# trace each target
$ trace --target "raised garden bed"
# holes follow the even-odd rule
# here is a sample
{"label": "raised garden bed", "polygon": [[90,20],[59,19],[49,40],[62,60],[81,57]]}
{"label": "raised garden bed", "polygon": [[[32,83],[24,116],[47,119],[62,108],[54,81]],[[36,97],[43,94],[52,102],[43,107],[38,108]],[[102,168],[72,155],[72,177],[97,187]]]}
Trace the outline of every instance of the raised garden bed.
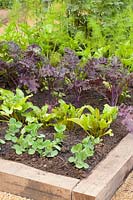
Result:
{"label": "raised garden bed", "polygon": [[[104,136],[102,143],[98,144],[95,149],[95,153],[93,157],[88,159],[87,163],[91,166],[86,170],[77,169],[67,161],[68,157],[72,154],[67,150],[75,143],[85,137],[85,133],[80,129],[78,130],[80,134],[71,133],[70,135],[68,131],[67,143],[63,146],[64,150],[56,157],[51,159],[47,158],[40,158],[37,154],[30,156],[26,153],[20,155],[16,155],[15,151],[10,149],[10,141],[4,147],[3,145],[0,154],[4,159],[0,159],[0,190],[2,191],[9,192],[26,197],[32,198],[36,200],[48,200],[52,199],[65,200],[78,200],[82,199],[87,200],[110,200],[116,190],[122,183],[124,179],[128,174],[133,167],[133,135],[128,133],[126,129],[121,123],[120,116],[113,124],[111,128],[113,129],[114,135],[113,137],[108,136]],[[5,128],[3,123],[3,132],[1,127],[1,135],[5,135]],[[94,98],[92,96],[89,103],[94,102]],[[31,100],[35,103],[37,98],[35,97]],[[41,105],[42,98],[40,98],[39,104]],[[102,103],[98,105],[100,105],[102,109]],[[13,160],[18,162],[8,161]],[[69,142],[70,146],[67,146]],[[25,164],[20,164],[19,162],[23,163]],[[49,131],[48,135],[51,133]]]}
{"label": "raised garden bed", "polygon": [[[3,191],[12,192],[38,200],[53,199],[70,199],[76,200],[85,199],[108,200],[119,186],[125,177],[132,168],[133,164],[133,153],[132,149],[133,141],[133,136],[127,133],[132,133],[132,75],[127,72],[122,66],[119,60],[115,57],[111,60],[107,60],[106,58],[92,59],[87,62],[85,66],[80,66],[80,60],[71,49],[66,49],[66,53],[60,62],[57,67],[52,67],[41,54],[39,46],[34,45],[30,45],[24,53],[13,41],[8,43],[3,43],[0,45],[7,45],[9,53],[13,56],[12,62],[0,61],[1,69],[2,72],[0,82],[2,88],[0,88],[0,118],[1,124],[0,139],[1,175],[2,182],[0,188]],[[33,95],[26,95],[31,92],[37,93]],[[125,101],[126,105],[122,106],[121,102]],[[15,161],[20,163],[11,162]]]}
{"label": "raised garden bed", "polygon": [[109,200],[112,196],[116,190],[122,183],[124,179],[133,167],[133,135],[129,134],[112,150],[104,160],[97,165],[97,166],[88,177],[82,180],[77,179],[54,174],[35,169],[22,164],[10,161],[0,159],[0,190],[3,191],[9,192],[23,196],[35,199],[36,200],[51,200],[49,199],[58,200],[78,200],[82,199],[87,200]]}
{"label": "raised garden bed", "polygon": [[[75,166],[68,162],[69,157],[73,155],[72,154],[70,150],[72,146],[78,143],[88,135],[80,128],[79,129],[67,130],[65,133],[66,138],[65,138],[62,146],[61,151],[58,155],[53,158],[42,157],[37,153],[33,154],[35,155],[30,155],[26,152],[20,155],[17,155],[14,149],[11,148],[13,142],[7,141],[6,144],[1,147],[0,153],[0,157],[1,157],[7,160],[10,160],[22,163],[38,169],[50,172],[57,174],[81,179],[87,177],[88,175],[95,166],[103,159],[107,156],[107,155],[121,140],[123,138],[128,134],[128,131],[122,123],[120,117],[119,117],[115,120],[111,126],[112,130],[114,134],[112,138],[108,135],[103,136],[102,139],[103,141],[96,145],[95,148],[95,152],[93,156],[86,160],[86,162],[89,166],[89,168],[84,170],[85,169],[79,169],[75,168]],[[95,106],[97,106],[101,109],[103,109],[104,101],[98,101],[97,97],[98,98],[100,99],[101,98],[94,93],[96,92],[89,92],[84,95],[80,104],[80,106],[84,105],[84,102],[88,102],[86,103]],[[43,105],[44,93],[40,93],[40,94],[38,99],[38,94],[33,96],[31,100],[32,100],[32,102],[38,105]],[[49,128],[47,130],[43,129],[40,131],[45,135],[47,139],[53,139],[54,132],[53,129]],[[7,127],[5,123],[4,123],[2,124],[1,125],[1,129],[0,138],[4,138]],[[88,101],[88,96],[90,97]],[[70,99],[70,94],[69,97]]]}

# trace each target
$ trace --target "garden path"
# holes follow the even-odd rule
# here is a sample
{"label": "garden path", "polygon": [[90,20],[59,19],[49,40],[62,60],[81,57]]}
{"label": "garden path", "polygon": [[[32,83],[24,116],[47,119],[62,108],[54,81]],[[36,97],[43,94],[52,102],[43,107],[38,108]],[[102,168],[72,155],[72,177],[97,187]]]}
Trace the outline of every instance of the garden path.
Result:
{"label": "garden path", "polygon": [[112,199],[113,200],[133,200],[133,171],[132,171],[125,181],[123,185],[117,190],[119,191],[117,191]]}
{"label": "garden path", "polygon": [[8,22],[8,17],[9,11],[5,9],[1,9],[3,10],[0,10],[0,33],[1,35],[4,31],[5,26],[3,25],[6,25]]}

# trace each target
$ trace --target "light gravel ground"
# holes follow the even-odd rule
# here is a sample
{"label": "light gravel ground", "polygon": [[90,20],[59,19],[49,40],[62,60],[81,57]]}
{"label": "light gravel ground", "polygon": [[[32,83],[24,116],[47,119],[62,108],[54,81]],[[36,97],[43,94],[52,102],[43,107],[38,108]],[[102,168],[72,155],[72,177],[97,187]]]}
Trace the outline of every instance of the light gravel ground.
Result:
{"label": "light gravel ground", "polygon": [[24,198],[14,195],[3,192],[0,192],[0,200],[31,200],[29,199]]}
{"label": "light gravel ground", "polygon": [[114,200],[133,200],[133,170],[128,177],[125,182],[119,189],[115,194],[113,198],[111,199]]}

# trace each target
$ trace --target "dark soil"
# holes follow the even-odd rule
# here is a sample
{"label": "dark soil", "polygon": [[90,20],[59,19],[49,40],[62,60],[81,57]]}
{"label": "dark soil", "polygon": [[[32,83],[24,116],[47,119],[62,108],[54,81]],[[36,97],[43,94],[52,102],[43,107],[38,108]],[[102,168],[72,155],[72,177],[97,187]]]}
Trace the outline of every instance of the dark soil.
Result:
{"label": "dark soil", "polygon": [[[119,118],[112,126],[113,131],[115,136],[111,137],[107,136],[103,138],[103,142],[95,147],[95,155],[91,158],[86,161],[90,165],[89,169],[85,170],[79,170],[75,168],[72,164],[68,163],[68,159],[71,155],[70,150],[72,145],[73,145],[79,142],[85,137],[85,133],[80,130],[75,133],[76,132],[73,132],[67,133],[67,139],[63,144],[62,150],[57,157],[53,158],[48,158],[40,157],[36,154],[32,156],[29,155],[25,153],[22,155],[16,155],[15,151],[11,149],[11,143],[8,142],[7,144],[3,146],[1,151],[0,152],[0,157],[10,160],[17,161],[36,168],[39,169],[51,172],[62,175],[69,176],[82,179],[80,178],[86,177],[95,166],[104,158],[105,158],[112,148],[114,148],[127,133],[127,130],[121,124]],[[2,131],[2,126],[1,128],[1,133]],[[5,132],[5,128],[3,127],[3,128]]]}
{"label": "dark soil", "polygon": [[[75,130],[66,133],[66,138],[63,143],[61,152],[59,153],[57,157],[53,158],[48,158],[40,157],[36,154],[32,156],[31,156],[26,153],[22,155],[16,155],[14,150],[12,149],[11,148],[11,143],[9,142],[2,146],[2,148],[0,152],[0,157],[6,159],[15,161],[20,162],[33,167],[39,169],[51,172],[58,174],[77,178],[81,179],[87,176],[91,171],[101,160],[105,158],[110,151],[118,144],[123,137],[127,135],[128,131],[126,129],[121,123],[121,119],[119,118],[112,124],[112,128],[114,135],[113,137],[107,136],[103,137],[103,139],[102,143],[97,145],[95,148],[95,155],[91,158],[86,161],[89,165],[89,169],[85,170],[80,170],[76,169],[73,165],[68,162],[68,158],[72,155],[71,154],[70,150],[73,145],[80,142],[86,135],[84,131],[80,129],[75,131]],[[104,104],[107,102],[95,93],[93,91],[83,94],[78,106],[81,106],[85,104],[89,104],[95,107],[102,109]],[[46,101],[46,94],[42,93],[38,93],[38,94],[34,96],[31,100],[36,104],[41,106],[42,104],[43,106]],[[0,138],[4,138],[5,130],[6,128],[4,124],[1,124]],[[64,100],[74,103],[74,98],[73,100],[72,95],[70,95]],[[48,130],[46,131],[45,129],[45,135],[48,137],[52,137],[52,131]]]}

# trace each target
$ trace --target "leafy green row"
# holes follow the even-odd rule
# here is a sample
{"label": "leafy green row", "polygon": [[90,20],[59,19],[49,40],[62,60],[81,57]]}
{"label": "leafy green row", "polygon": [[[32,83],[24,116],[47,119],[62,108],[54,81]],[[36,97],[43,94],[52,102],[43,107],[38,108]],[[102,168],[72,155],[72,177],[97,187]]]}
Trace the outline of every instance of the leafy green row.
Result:
{"label": "leafy green row", "polygon": [[[128,67],[130,71],[133,71],[133,67],[132,63],[133,59],[132,44],[133,39],[132,28],[133,11],[132,6],[132,0],[107,0],[109,1],[99,0],[100,1],[94,0],[62,1],[58,0],[50,1],[48,9],[46,5],[44,5],[44,1],[36,0],[27,0],[23,1],[15,1],[11,15],[12,17],[11,23],[7,26],[5,32],[0,36],[0,40],[13,41],[21,45],[25,49],[30,44],[38,44],[42,49],[46,56],[50,58],[52,64],[56,65],[59,61],[64,51],[64,48],[68,47],[76,51],[77,55],[81,57],[83,62],[90,58],[94,57],[98,58],[103,56],[106,57],[118,56],[122,61],[124,65]],[[28,25],[26,19],[21,23],[23,16],[30,15],[30,14],[35,15],[35,22],[33,26]]]}
{"label": "leafy green row", "polygon": [[[67,104],[62,100],[59,101],[59,106],[53,108],[51,112],[48,111],[48,105],[44,105],[44,106],[40,108],[33,105],[33,103],[28,101],[31,95],[25,97],[23,92],[17,88],[15,93],[4,89],[0,89],[0,120],[3,122],[7,122],[9,128],[6,130],[5,139],[0,139],[0,144],[5,144],[7,140],[12,142],[12,147],[16,152],[19,155],[25,152],[31,155],[37,153],[41,156],[52,157],[56,156],[61,149],[61,147],[66,136],[64,132],[66,129],[71,129],[77,124],[86,131],[87,137],[82,140],[82,142],[72,147],[71,152],[75,155],[69,158],[69,162],[73,162],[77,168],[87,168],[88,166],[85,162],[86,159],[94,154],[94,146],[101,141],[101,137],[107,134],[112,135],[112,131],[110,128],[112,121],[116,119],[118,110],[117,107],[110,107],[107,103],[104,107],[103,113],[101,115],[99,110],[89,105],[82,106],[81,108],[75,108],[72,104]],[[49,126],[53,126],[54,130],[53,139],[46,139],[44,129]]]}
{"label": "leafy green row", "polygon": [[19,155],[23,153],[24,152],[28,152],[28,154],[32,155],[36,152],[40,154],[39,155],[43,156],[52,157],[56,156],[61,149],[61,147],[60,146],[64,136],[63,133],[63,132],[66,128],[66,126],[64,125],[55,125],[55,128],[56,132],[54,136],[54,140],[52,141],[47,139],[46,141],[45,139],[45,135],[43,134],[38,134],[38,131],[42,124],[36,123],[30,123],[27,125],[22,126],[24,125],[19,121],[15,121],[17,120],[15,118],[11,118],[9,121],[9,127],[7,131],[6,132],[5,139],[13,142],[13,144],[12,148],[15,149],[16,153]]}

